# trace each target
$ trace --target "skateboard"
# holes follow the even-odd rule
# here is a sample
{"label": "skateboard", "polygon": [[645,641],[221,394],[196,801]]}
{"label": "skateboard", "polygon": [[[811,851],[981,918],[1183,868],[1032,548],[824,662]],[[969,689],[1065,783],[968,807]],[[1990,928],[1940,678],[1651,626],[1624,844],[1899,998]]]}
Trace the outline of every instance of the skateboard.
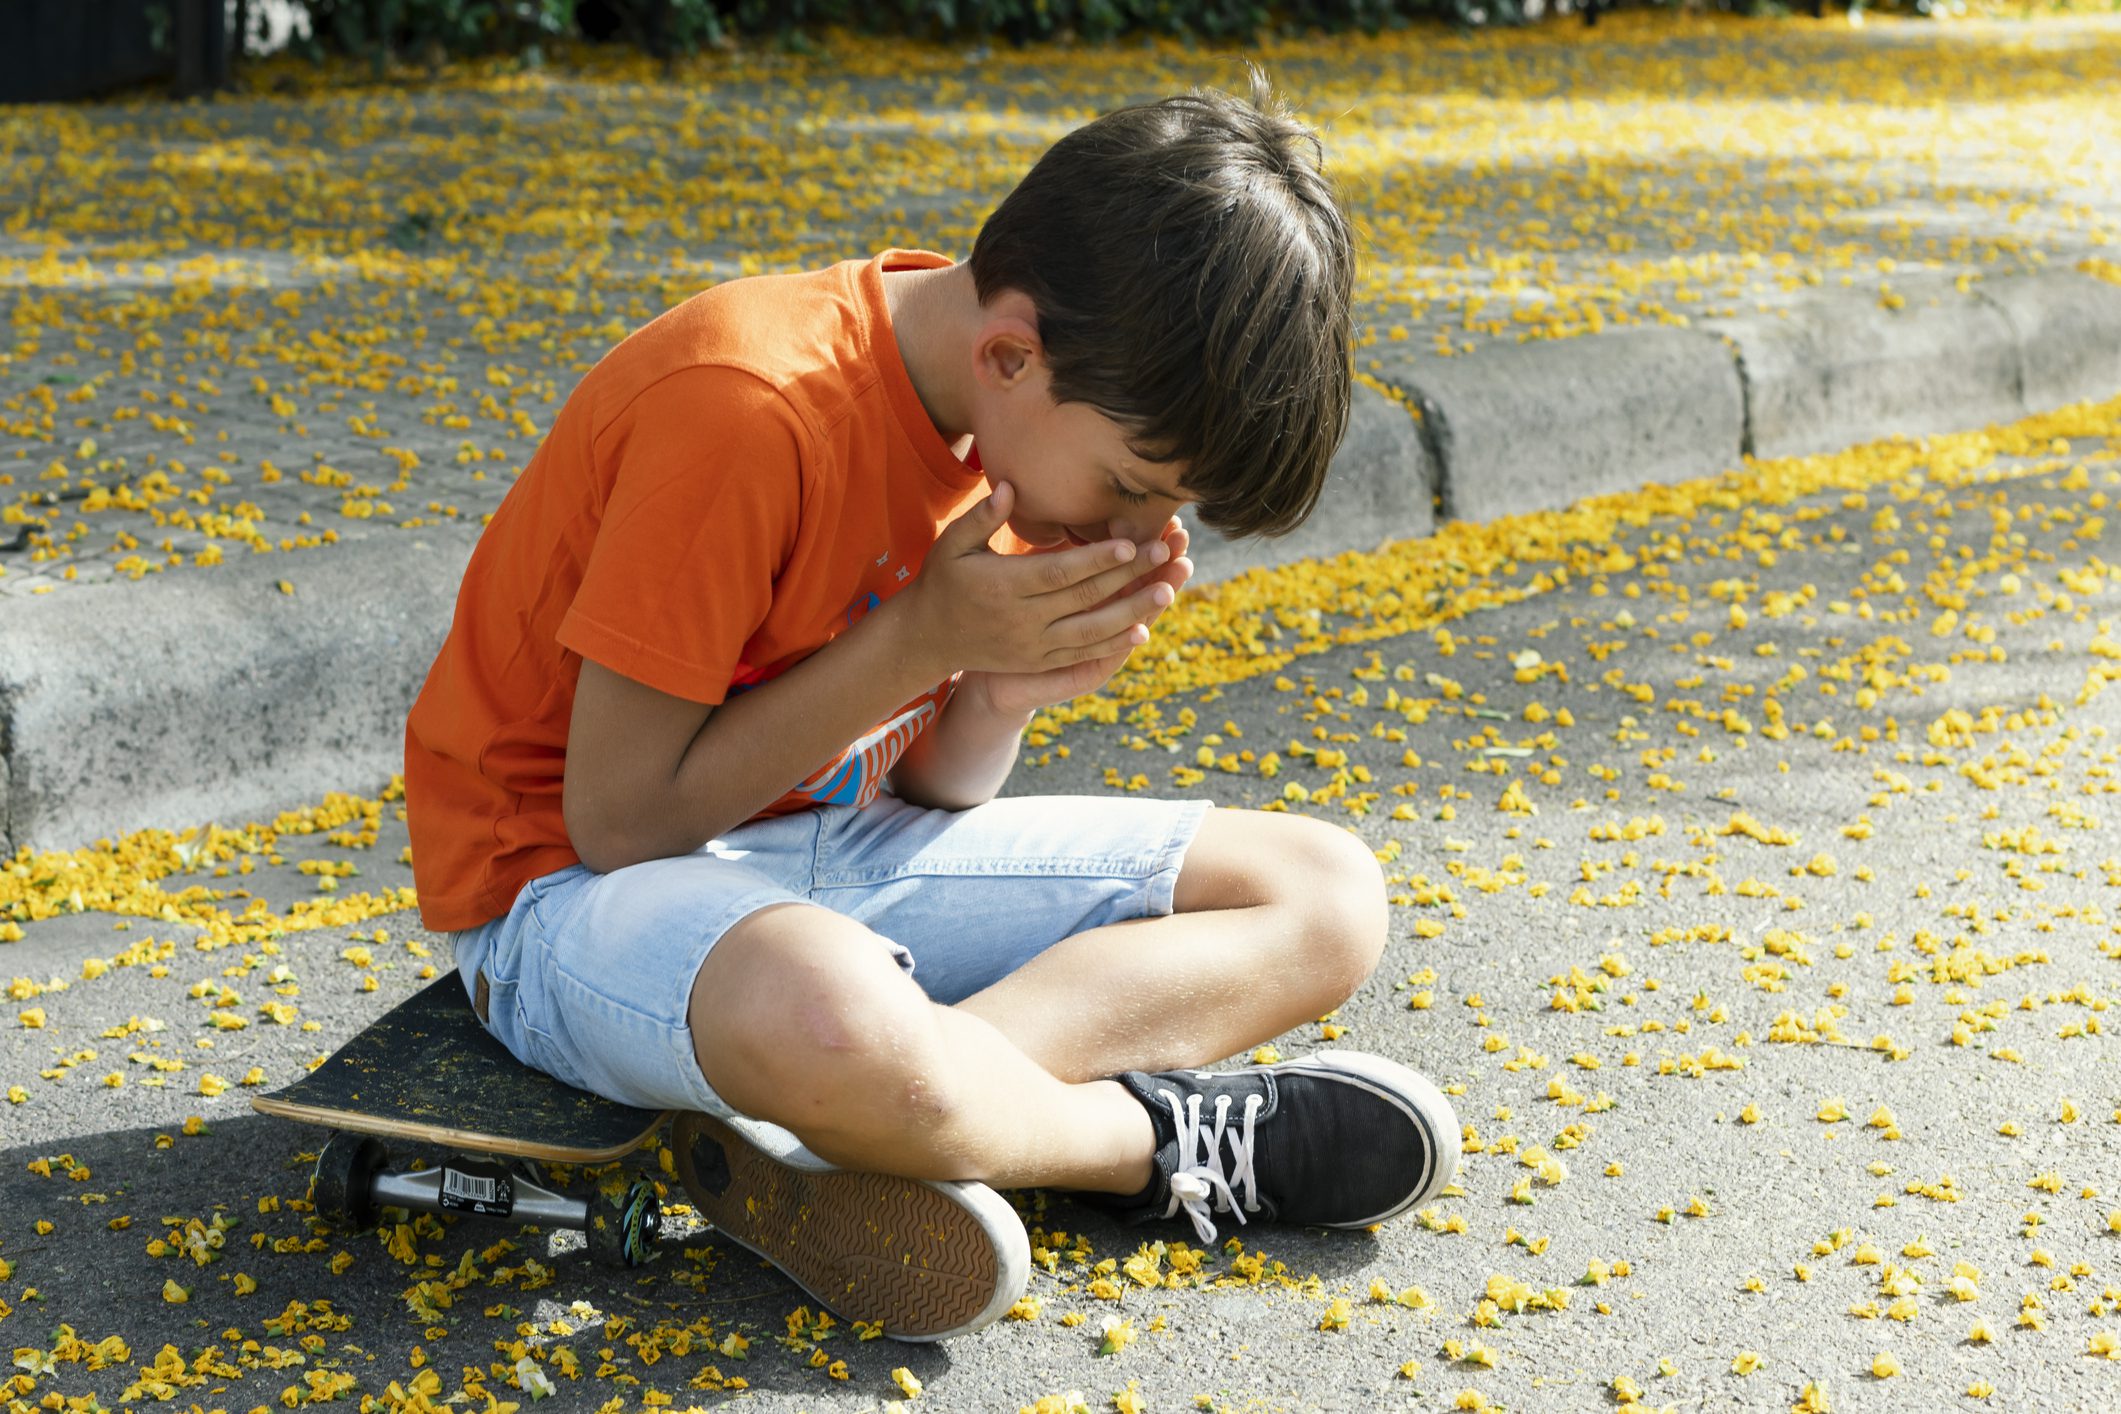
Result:
{"label": "skateboard", "polygon": [[[319,1218],[352,1232],[373,1228],[385,1206],[441,1214],[469,1214],[584,1232],[592,1260],[613,1267],[636,1267],[652,1259],[664,1220],[655,1184],[640,1175],[584,1200],[547,1186],[534,1163],[599,1164],[621,1159],[639,1149],[667,1119],[669,1112],[634,1108],[582,1091],[525,1065],[487,1034],[471,1008],[458,975],[450,971],[361,1031],[307,1076],[281,1090],[252,1099],[255,1111],[331,1130],[316,1160],[312,1195]],[[392,1171],[385,1139],[431,1144],[454,1152],[439,1168]]]}

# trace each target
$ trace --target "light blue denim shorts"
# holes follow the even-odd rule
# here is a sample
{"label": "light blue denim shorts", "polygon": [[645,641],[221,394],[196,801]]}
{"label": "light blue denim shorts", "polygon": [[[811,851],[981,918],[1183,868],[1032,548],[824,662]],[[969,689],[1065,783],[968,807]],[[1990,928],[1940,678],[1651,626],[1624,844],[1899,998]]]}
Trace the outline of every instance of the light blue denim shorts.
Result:
{"label": "light blue denim shorts", "polygon": [[1065,937],[1117,922],[1170,914],[1182,859],[1212,801],[1093,796],[1011,796],[958,812],[920,808],[885,793],[866,806],[832,805],[746,824],[690,853],[598,874],[578,864],[535,879],[521,890],[507,915],[453,935],[457,968],[471,998],[483,971],[487,987],[486,1029],[517,1058],[576,1087],[639,1107],[733,1114],[698,1069],[688,1014],[693,981],[716,940],[748,914],[775,904],[807,901],[865,924],[934,1002],[952,1005],[998,981]]}

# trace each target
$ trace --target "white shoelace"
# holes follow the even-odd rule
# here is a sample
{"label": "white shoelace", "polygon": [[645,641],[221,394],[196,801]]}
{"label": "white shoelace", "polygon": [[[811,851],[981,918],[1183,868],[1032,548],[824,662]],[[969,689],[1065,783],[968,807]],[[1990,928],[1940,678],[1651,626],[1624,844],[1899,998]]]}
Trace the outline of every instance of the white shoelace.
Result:
{"label": "white shoelace", "polygon": [[[1263,1095],[1246,1096],[1241,1136],[1227,1124],[1232,1100],[1228,1093],[1216,1096],[1213,1134],[1202,1134],[1201,1109],[1204,1096],[1194,1093],[1182,1103],[1176,1092],[1166,1089],[1157,1093],[1170,1106],[1177,1129],[1178,1159],[1169,1181],[1171,1200],[1163,1215],[1168,1218],[1183,1209],[1204,1246],[1215,1243],[1217,1232],[1210,1212],[1234,1212],[1241,1224],[1248,1221],[1245,1213],[1260,1211],[1253,1165],[1255,1117],[1265,1104]],[[1225,1169],[1222,1140],[1228,1135],[1230,1166]],[[1244,1187],[1244,1200],[1240,1205],[1233,1184]],[[1205,1142],[1205,1154],[1195,1159],[1197,1142]]]}

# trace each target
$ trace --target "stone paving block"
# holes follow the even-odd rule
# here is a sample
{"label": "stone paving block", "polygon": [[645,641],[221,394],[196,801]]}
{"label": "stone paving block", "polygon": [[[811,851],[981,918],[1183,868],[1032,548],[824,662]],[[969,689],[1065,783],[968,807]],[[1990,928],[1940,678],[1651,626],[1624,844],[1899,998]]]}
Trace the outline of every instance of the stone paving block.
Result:
{"label": "stone paving block", "polygon": [[1371,551],[1385,541],[1425,536],[1434,530],[1434,474],[1415,420],[1407,408],[1360,382],[1354,386],[1347,432],[1329,470],[1326,487],[1311,517],[1293,533],[1276,541],[1256,538],[1234,542],[1181,512],[1191,532],[1196,585],[1232,578],[1254,568],[1272,568],[1305,558],[1327,558],[1352,550]]}
{"label": "stone paving block", "polygon": [[1467,358],[1445,362],[1420,358],[1403,348],[1378,351],[1384,380],[1411,393],[1422,407],[1437,462],[1443,516],[1484,522],[1512,514],[1565,506],[1586,497],[1715,474],[1738,462],[1743,428],[1743,399],[1734,362],[1717,338],[1686,329],[1626,330],[1593,338],[1493,346]]}
{"label": "stone paving block", "polygon": [[401,770],[404,720],[451,621],[456,591],[473,542],[472,527],[449,527],[313,552],[256,556],[206,572],[173,574],[156,586],[152,619],[141,616],[140,585],[113,583],[10,604],[0,646],[0,742],[5,742],[0,854],[23,847],[61,849],[138,828],[263,817],[324,790],[378,782]]}
{"label": "stone paving block", "polygon": [[1886,437],[1965,430],[2022,416],[2030,410],[2020,397],[2019,341],[2002,309],[1976,296],[1960,293],[1942,276],[1895,282],[1909,302],[1896,311],[1866,297],[1838,295],[1791,307],[1786,317],[1766,313],[1707,321],[1700,328],[1728,338],[1736,351],[1747,400],[1747,452],[1761,458],[1812,455]]}
{"label": "stone paving block", "polygon": [[2103,400],[2121,392],[2121,286],[2073,271],[2049,271],[1985,281],[1974,287],[1977,295],[2003,312],[2014,333],[2020,357],[2023,402],[2030,411],[2042,411],[2086,399]]}

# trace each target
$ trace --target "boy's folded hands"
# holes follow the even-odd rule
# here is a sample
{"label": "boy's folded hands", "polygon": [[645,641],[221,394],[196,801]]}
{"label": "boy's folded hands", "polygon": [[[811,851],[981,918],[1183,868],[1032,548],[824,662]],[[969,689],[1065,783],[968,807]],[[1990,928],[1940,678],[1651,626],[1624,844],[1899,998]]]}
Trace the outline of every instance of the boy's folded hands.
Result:
{"label": "boy's folded hands", "polygon": [[[1109,540],[1039,555],[1001,555],[988,548],[1013,506],[1013,487],[1004,481],[944,530],[930,549],[919,577],[902,591],[911,651],[924,655],[938,677],[962,671],[989,674],[1054,674],[1050,689],[1030,695],[1051,697],[1052,690],[1074,687],[1065,696],[1081,695],[1108,678],[1132,649],[1148,642],[1149,626],[1173,600],[1193,568],[1183,557],[1190,536],[1174,516],[1146,553],[1130,542]],[[1061,674],[1053,671],[1079,666],[1098,670]]]}
{"label": "boy's folded hands", "polygon": [[[1119,598],[1126,599],[1157,584],[1168,584],[1171,589],[1173,602],[1177,592],[1190,577],[1193,568],[1192,561],[1183,558],[1190,545],[1190,534],[1175,514],[1162,529],[1160,540],[1147,547],[1149,568],[1119,591]],[[1158,604],[1145,623],[1152,623],[1168,605]],[[1142,547],[1137,546],[1136,564],[1144,562]]]}

